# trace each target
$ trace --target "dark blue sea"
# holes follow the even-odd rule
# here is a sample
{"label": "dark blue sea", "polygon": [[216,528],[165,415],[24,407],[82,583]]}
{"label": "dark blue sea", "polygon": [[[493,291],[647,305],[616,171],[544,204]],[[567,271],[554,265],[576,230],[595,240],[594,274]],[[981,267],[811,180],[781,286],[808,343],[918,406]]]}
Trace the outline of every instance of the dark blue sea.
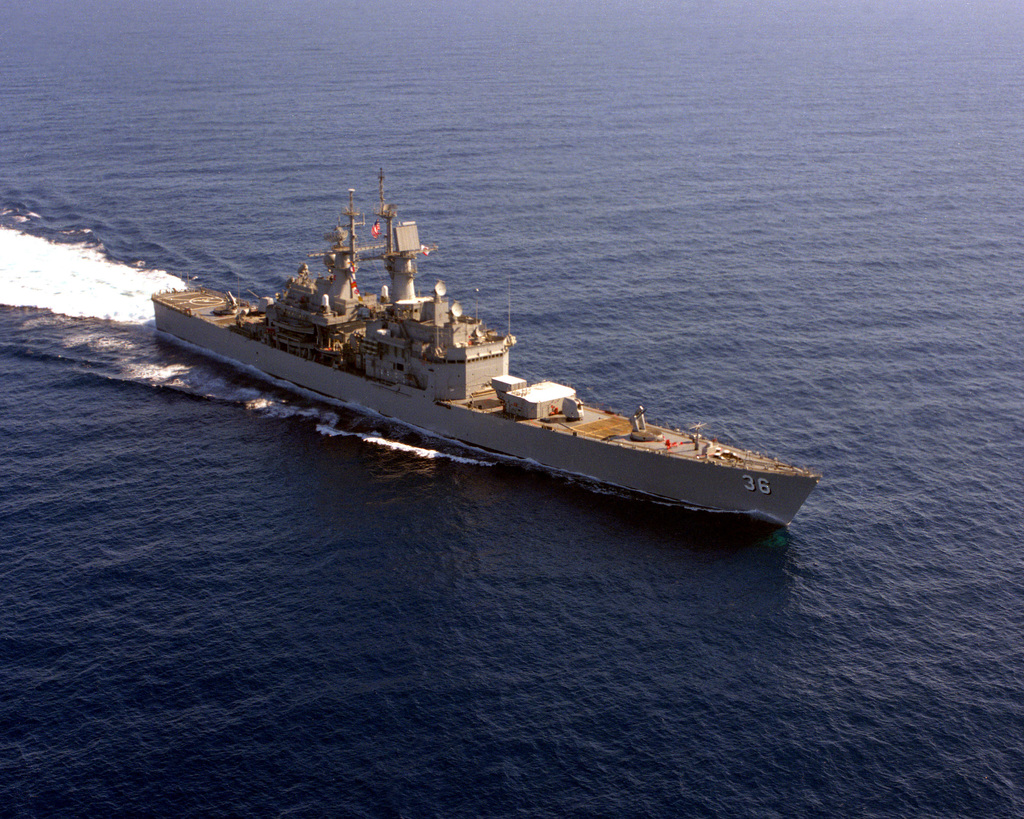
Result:
{"label": "dark blue sea", "polygon": [[[0,25],[0,817],[1010,817],[1024,815],[1024,273],[1024,9],[1016,2],[782,0],[479,2],[44,0],[7,4]],[[517,336],[512,373],[572,383],[586,399],[682,428],[704,421],[708,433],[823,472],[823,480],[789,528],[766,533],[727,516],[665,509],[463,448],[213,360],[155,331],[149,294],[187,281],[239,293],[274,293],[323,243],[355,187],[357,206],[372,212],[383,167],[387,197],[437,250],[419,264],[422,289],[442,278],[468,311]],[[360,270],[364,292],[386,283],[382,267]]]}

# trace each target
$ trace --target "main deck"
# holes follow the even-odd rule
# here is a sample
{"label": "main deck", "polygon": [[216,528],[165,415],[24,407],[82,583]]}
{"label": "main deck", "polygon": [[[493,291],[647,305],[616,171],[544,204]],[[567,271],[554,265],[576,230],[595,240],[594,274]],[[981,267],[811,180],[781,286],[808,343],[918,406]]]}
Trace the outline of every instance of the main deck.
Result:
{"label": "main deck", "polygon": [[[681,460],[735,467],[778,474],[820,478],[815,472],[788,464],[766,455],[726,444],[699,435],[647,423],[648,440],[635,440],[630,419],[611,411],[583,405],[579,420],[570,420],[561,415],[538,419],[515,419],[515,424],[544,429],[573,437],[580,437]],[[184,315],[197,318],[222,328],[228,328],[235,324],[234,312],[225,293],[204,289],[157,293],[153,299]],[[470,399],[446,402],[485,415],[504,415],[505,405],[493,389],[474,394]]]}

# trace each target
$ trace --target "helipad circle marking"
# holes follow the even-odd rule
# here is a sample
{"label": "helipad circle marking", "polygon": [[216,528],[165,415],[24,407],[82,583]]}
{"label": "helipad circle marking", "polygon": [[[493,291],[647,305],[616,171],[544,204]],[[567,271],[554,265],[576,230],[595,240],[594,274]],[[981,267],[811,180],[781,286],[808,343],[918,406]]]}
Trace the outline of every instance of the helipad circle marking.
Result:
{"label": "helipad circle marking", "polygon": [[207,307],[223,303],[224,300],[220,297],[208,295],[198,295],[190,297],[187,301],[188,304],[195,307]]}

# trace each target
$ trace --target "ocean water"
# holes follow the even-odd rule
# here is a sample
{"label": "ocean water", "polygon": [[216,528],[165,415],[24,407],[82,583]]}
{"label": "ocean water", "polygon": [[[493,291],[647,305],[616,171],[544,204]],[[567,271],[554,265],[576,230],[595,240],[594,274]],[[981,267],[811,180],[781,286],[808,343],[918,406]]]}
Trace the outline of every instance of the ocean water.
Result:
{"label": "ocean water", "polygon": [[[189,3],[44,1],[7,8],[0,23],[0,557],[0,816],[363,816],[367,817],[764,816],[1018,816],[1024,813],[1024,563],[1020,527],[1024,450],[1024,297],[1022,291],[1024,172],[1024,11],[1014,2],[657,2]],[[270,293],[318,248],[355,187],[357,204],[371,211],[383,167],[388,199],[440,249],[419,265],[421,287],[441,278],[468,309],[517,334],[513,373],[573,383],[586,398],[679,427],[701,420],[711,433],[822,471],[823,480],[789,528],[765,535],[726,516],[668,511],[435,439],[237,369],[155,333],[148,295],[188,281],[240,293]],[[364,290],[385,283],[382,268],[362,269]]]}

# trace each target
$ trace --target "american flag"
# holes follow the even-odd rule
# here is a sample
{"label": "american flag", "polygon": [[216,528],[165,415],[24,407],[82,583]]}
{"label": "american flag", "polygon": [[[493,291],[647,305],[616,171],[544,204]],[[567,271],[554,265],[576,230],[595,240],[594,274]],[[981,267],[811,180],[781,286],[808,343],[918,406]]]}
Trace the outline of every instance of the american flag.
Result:
{"label": "american flag", "polygon": [[371,229],[371,233],[373,238],[379,238],[381,231],[379,220],[376,220]]}

